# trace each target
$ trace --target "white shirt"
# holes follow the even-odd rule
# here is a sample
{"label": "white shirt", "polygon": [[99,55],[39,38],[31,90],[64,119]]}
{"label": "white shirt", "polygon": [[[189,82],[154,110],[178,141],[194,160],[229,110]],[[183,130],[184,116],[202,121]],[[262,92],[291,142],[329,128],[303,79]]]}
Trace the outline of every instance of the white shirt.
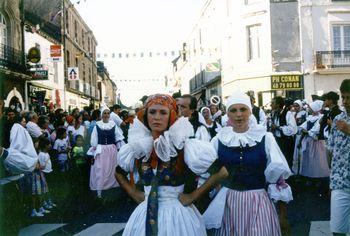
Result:
{"label": "white shirt", "polygon": [[274,124],[280,127],[281,131],[280,130],[276,130],[275,133],[276,137],[281,137],[281,133],[282,131],[285,136],[292,136],[296,134],[298,130],[297,124],[293,114],[291,111],[288,111],[286,115],[286,124],[285,126],[281,126],[280,125],[279,119],[274,119]]}
{"label": "white shirt", "polygon": [[46,173],[48,173],[52,172],[52,165],[49,154],[48,153],[40,152],[38,155],[40,165],[45,168],[42,171]]}
{"label": "white shirt", "polygon": [[75,129],[74,136],[79,135],[83,136],[84,139],[85,135],[85,130],[86,130],[85,126],[81,125],[80,126],[78,129]]}
{"label": "white shirt", "polygon": [[[63,139],[57,139],[54,144],[53,149],[54,149],[60,152],[65,151],[67,151],[68,146],[68,142],[67,139],[61,140]],[[67,160],[67,152],[63,153],[58,154],[58,160],[63,161]]]}
{"label": "white shirt", "polygon": [[35,123],[31,121],[29,121],[26,126],[27,130],[31,136],[31,137],[36,138],[40,137],[43,133],[40,127]]}
{"label": "white shirt", "polygon": [[110,119],[112,119],[116,125],[120,127],[120,125],[121,125],[123,121],[116,113],[112,112],[110,114]]}

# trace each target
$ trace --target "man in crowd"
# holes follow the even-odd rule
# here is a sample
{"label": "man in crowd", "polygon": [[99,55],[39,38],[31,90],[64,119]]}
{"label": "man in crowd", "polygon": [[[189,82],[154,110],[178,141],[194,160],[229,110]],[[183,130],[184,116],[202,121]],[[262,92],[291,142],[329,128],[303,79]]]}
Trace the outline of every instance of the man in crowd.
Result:
{"label": "man in crowd", "polygon": [[290,168],[292,167],[293,160],[294,146],[294,137],[298,130],[295,119],[293,113],[289,110],[291,110],[293,104],[293,100],[289,99],[284,100],[283,98],[278,96],[273,99],[271,104],[272,110],[272,122],[271,131],[274,135],[277,142],[282,152],[286,158]]}
{"label": "man in crowd", "polygon": [[188,117],[194,129],[195,134],[195,138],[202,139],[200,140],[210,141],[210,136],[206,128],[199,120],[199,114],[197,110],[197,102],[196,98],[188,94],[184,94],[186,95],[181,96],[181,99],[179,99],[177,104],[179,108],[179,110],[180,116],[187,117]]}
{"label": "man in crowd", "polygon": [[2,117],[3,124],[2,125],[1,130],[3,127],[3,131],[2,143],[3,147],[8,148],[10,145],[10,131],[12,127],[15,122],[16,118],[16,111],[13,109],[9,108],[6,112],[6,116]]}
{"label": "man in crowd", "polygon": [[254,92],[252,91],[248,91],[247,94],[250,98],[251,103],[252,107],[252,113],[254,116],[258,124],[262,125],[266,127],[267,125],[267,121],[265,113],[263,110],[255,105],[256,100],[255,102]]}
{"label": "man in crowd", "polygon": [[110,119],[112,119],[118,127],[121,127],[121,125],[125,125],[124,121],[121,119],[119,115],[121,111],[121,106],[117,104],[116,103],[113,107],[113,111],[110,114]]}
{"label": "man in crowd", "polygon": [[34,139],[38,139],[43,133],[41,129],[38,125],[38,115],[34,112],[29,112],[28,117],[29,121],[26,126],[27,130],[32,138]]}
{"label": "man in crowd", "polygon": [[346,79],[341,83],[340,89],[342,101],[345,111],[335,117],[329,136],[327,144],[327,148],[331,153],[332,158],[330,179],[331,197],[331,211],[330,228],[334,235],[345,235],[350,232],[350,150],[350,95],[350,79]]}

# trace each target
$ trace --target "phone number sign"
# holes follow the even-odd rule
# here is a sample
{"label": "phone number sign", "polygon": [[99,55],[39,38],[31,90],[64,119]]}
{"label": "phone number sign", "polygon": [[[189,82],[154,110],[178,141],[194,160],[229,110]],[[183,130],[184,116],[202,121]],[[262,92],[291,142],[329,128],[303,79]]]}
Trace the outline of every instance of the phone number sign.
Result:
{"label": "phone number sign", "polygon": [[302,90],[303,88],[303,75],[275,75],[271,76],[271,90]]}

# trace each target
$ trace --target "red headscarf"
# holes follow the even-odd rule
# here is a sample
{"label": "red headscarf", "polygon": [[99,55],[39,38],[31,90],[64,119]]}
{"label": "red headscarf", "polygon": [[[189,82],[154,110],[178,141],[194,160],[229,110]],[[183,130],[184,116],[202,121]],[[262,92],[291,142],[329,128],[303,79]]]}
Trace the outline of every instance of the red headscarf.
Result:
{"label": "red headscarf", "polygon": [[146,101],[144,108],[140,110],[137,114],[138,119],[143,123],[144,123],[144,116],[147,109],[151,106],[157,104],[155,105],[160,105],[168,107],[170,111],[169,126],[170,126],[175,123],[178,117],[178,110],[175,99],[174,100],[171,96],[164,94],[156,94],[154,95],[150,95]]}

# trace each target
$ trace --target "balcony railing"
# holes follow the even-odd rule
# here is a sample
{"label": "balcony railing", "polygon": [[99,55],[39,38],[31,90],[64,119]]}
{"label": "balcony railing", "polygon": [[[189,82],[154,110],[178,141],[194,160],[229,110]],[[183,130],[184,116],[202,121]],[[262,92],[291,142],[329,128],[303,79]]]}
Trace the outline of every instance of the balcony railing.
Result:
{"label": "balcony railing", "polygon": [[350,50],[345,50],[341,51],[317,51],[316,54],[316,64],[315,62],[316,69],[326,69],[343,68],[350,67]]}
{"label": "balcony railing", "polygon": [[26,67],[24,61],[24,52],[16,49],[7,45],[1,44],[0,45],[0,67],[4,68],[18,72],[27,73],[26,71]]}

